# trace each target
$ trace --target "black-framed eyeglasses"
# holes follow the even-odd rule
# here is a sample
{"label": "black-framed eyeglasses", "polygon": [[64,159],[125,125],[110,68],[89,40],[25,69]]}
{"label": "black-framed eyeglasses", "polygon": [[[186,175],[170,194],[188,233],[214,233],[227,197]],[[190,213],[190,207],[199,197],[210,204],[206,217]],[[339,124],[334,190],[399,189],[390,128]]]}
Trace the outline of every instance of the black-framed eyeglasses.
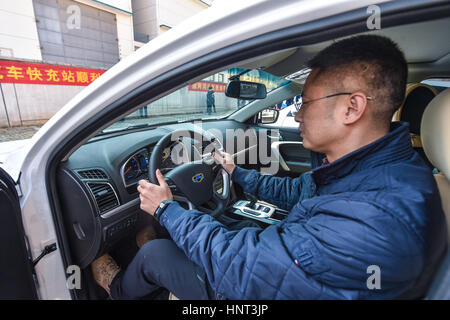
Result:
{"label": "black-framed eyeglasses", "polygon": [[[354,93],[348,92],[339,92],[341,93],[337,93],[314,99],[310,100],[306,102],[303,102],[303,97],[301,94],[295,103],[295,107],[297,112],[299,111],[302,106],[316,101],[324,99],[342,95],[350,95]],[[373,100],[373,98],[369,96],[366,96],[366,99],[369,100]]]}

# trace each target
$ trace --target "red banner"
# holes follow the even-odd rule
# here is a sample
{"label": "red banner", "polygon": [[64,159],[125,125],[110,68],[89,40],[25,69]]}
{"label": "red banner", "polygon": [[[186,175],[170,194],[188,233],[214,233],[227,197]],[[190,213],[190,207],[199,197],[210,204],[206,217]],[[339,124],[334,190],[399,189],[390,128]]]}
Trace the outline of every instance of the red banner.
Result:
{"label": "red banner", "polygon": [[215,92],[220,92],[224,93],[225,92],[226,84],[222,83],[212,82],[207,82],[202,81],[189,85],[189,91],[201,91],[208,92],[210,85]]}
{"label": "red banner", "polygon": [[36,63],[29,63],[6,60],[0,60],[0,83],[16,83],[35,84],[60,85],[87,86],[107,70],[90,69],[73,67],[69,67]]}

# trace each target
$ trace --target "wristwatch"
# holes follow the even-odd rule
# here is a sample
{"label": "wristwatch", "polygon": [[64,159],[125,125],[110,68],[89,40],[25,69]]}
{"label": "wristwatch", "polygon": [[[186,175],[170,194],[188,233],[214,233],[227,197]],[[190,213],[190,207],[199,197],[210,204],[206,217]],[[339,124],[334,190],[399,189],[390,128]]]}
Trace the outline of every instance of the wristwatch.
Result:
{"label": "wristwatch", "polygon": [[159,222],[159,219],[161,215],[164,211],[173,201],[174,200],[163,200],[159,205],[156,210],[154,214],[154,218]]}

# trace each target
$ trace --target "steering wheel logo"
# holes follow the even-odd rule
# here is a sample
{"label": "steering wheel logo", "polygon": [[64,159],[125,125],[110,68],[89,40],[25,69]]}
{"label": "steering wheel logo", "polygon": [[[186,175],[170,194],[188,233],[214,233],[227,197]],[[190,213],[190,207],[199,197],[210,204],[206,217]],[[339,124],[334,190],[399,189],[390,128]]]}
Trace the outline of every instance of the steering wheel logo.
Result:
{"label": "steering wheel logo", "polygon": [[204,179],[204,175],[203,173],[199,173],[197,174],[192,177],[192,181],[195,183],[201,183]]}

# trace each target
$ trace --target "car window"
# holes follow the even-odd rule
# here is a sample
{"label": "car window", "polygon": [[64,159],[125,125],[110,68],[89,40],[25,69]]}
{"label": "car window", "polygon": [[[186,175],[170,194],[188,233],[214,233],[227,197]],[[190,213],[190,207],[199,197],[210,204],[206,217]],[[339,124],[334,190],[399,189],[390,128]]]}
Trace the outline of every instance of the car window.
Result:
{"label": "car window", "polygon": [[173,92],[137,110],[102,131],[104,132],[117,131],[129,129],[138,126],[149,125],[151,126],[176,122],[181,122],[197,120],[218,119],[226,117],[232,113],[244,107],[252,101],[225,97],[225,89],[230,77],[240,74],[239,78],[243,81],[251,81],[265,84],[268,92],[269,92],[285,84],[286,80],[259,70],[249,70],[237,68],[232,68],[217,73],[207,77],[198,82],[192,83]]}
{"label": "car window", "polygon": [[450,79],[444,78],[437,78],[435,79],[428,79],[421,82],[422,83],[429,85],[433,87],[439,92],[440,92],[450,87]]}
{"label": "car window", "polygon": [[[277,119],[274,123],[266,124],[264,125],[267,126],[281,128],[298,128],[299,123],[295,121],[295,117],[297,112],[296,102],[300,101],[301,97],[302,96],[298,95],[284,100],[276,104],[269,107],[271,109],[277,109],[279,114]],[[261,116],[264,117],[264,114]]]}

